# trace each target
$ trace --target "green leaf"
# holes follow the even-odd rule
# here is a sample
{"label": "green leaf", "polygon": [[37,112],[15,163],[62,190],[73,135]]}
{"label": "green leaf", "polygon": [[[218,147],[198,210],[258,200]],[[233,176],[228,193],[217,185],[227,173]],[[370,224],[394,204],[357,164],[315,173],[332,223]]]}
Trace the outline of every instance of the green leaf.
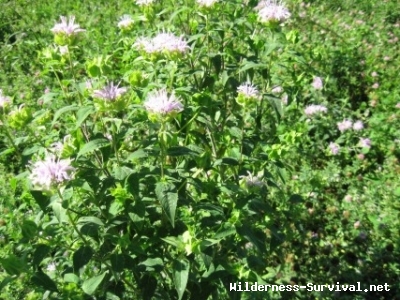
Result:
{"label": "green leaf", "polygon": [[32,283],[45,289],[51,291],[56,292],[58,291],[57,288],[56,284],[47,274],[43,273],[44,272],[40,270],[34,274],[31,279]]}
{"label": "green leaf", "polygon": [[135,160],[141,158],[148,157],[148,155],[143,149],[139,149],[129,155],[128,158],[128,160]]}
{"label": "green leaf", "polygon": [[39,265],[43,259],[47,256],[51,249],[48,245],[42,244],[37,244],[36,247],[35,251],[33,255],[33,260],[32,262],[33,266],[39,266]]}
{"label": "green leaf", "polygon": [[184,248],[184,244],[179,238],[172,236],[171,237],[161,238],[161,239],[169,244],[178,248]]}
{"label": "green leaf", "polygon": [[139,266],[143,266],[147,267],[144,269],[148,272],[159,272],[163,269],[164,265],[162,259],[160,258],[148,258],[148,259],[140,263]]}
{"label": "green leaf", "polygon": [[91,216],[87,216],[89,217],[82,217],[78,219],[77,223],[79,224],[83,224],[92,223],[96,224],[100,226],[104,226],[104,224],[101,219]]}
{"label": "green leaf", "polygon": [[62,205],[60,202],[56,201],[54,201],[51,205],[51,206],[53,210],[54,214],[59,222],[61,223],[66,222],[64,223],[68,223],[68,219],[66,213],[66,209],[62,207]]}
{"label": "green leaf", "polygon": [[91,247],[89,246],[81,246],[73,255],[73,262],[74,272],[78,272],[80,268],[81,268],[89,262],[93,255],[93,251]]}
{"label": "green leaf", "polygon": [[221,227],[216,233],[214,236],[215,239],[221,239],[226,237],[230,235],[236,234],[236,229],[233,225],[229,223],[226,223],[221,226]]}
{"label": "green leaf", "polygon": [[98,139],[90,141],[81,148],[78,154],[78,157],[82,155],[93,151],[98,149],[109,145],[111,143],[106,139]]}
{"label": "green leaf", "polygon": [[0,262],[4,270],[10,275],[18,275],[26,269],[26,265],[22,260],[17,257],[13,255],[11,255],[6,258],[0,258]]}
{"label": "green leaf", "polygon": [[103,280],[107,272],[104,272],[103,274],[93,277],[84,281],[82,285],[82,289],[85,293],[89,295],[93,295],[96,290]]}
{"label": "green leaf", "polygon": [[160,182],[156,184],[156,188],[155,190],[157,197],[160,202],[162,207],[166,214],[172,226],[173,227],[174,227],[174,223],[175,215],[178,199],[178,195],[176,192],[172,192],[175,190],[175,186],[173,184],[166,182]]}
{"label": "green leaf", "polygon": [[123,254],[119,254],[115,253],[111,255],[110,258],[111,265],[114,272],[122,272],[124,268],[125,264],[125,259]]}
{"label": "green leaf", "polygon": [[67,112],[74,111],[78,110],[79,108],[79,107],[75,105],[70,105],[72,106],[67,106],[60,109],[54,114],[54,119],[53,117],[52,125],[56,124],[55,123],[61,115]]}
{"label": "green leaf", "polygon": [[72,273],[67,273],[65,274],[64,275],[64,282],[69,282],[78,284],[79,282],[79,278],[76,274]]}
{"label": "green leaf", "polygon": [[34,238],[37,234],[38,230],[38,228],[35,222],[30,220],[24,220],[22,226],[21,225],[22,234],[24,238],[30,239]]}
{"label": "green leaf", "polygon": [[10,282],[14,281],[15,278],[11,277],[12,276],[8,276],[6,277],[1,281],[0,286],[0,293],[2,289],[7,286]]}
{"label": "green leaf", "polygon": [[190,265],[189,261],[185,259],[180,259],[182,260],[174,260],[173,265],[173,272],[175,287],[178,294],[179,300],[182,299],[185,290],[187,285],[189,275]]}
{"label": "green leaf", "polygon": [[197,156],[199,154],[194,151],[186,147],[182,146],[174,146],[167,149],[167,155],[172,156],[178,156],[189,155],[193,155]]}
{"label": "green leaf", "polygon": [[90,114],[95,112],[95,108],[91,106],[86,106],[80,108],[77,113],[77,118],[75,130],[76,128],[77,130],[86,119]]}
{"label": "green leaf", "polygon": [[264,233],[260,231],[253,230],[250,226],[245,225],[241,225],[243,226],[237,228],[237,230],[238,234],[246,239],[254,245],[260,252],[265,253],[266,249],[266,238]]}
{"label": "green leaf", "polygon": [[48,206],[50,202],[50,201],[49,197],[45,195],[40,191],[31,191],[31,194],[39,206],[43,211],[46,211],[46,209]]}

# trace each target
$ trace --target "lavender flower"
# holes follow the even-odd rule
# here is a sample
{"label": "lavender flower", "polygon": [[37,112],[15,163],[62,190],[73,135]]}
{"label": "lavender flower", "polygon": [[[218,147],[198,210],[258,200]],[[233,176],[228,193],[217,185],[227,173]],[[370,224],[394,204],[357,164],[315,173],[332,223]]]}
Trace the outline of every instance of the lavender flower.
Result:
{"label": "lavender flower", "polygon": [[360,146],[364,148],[370,148],[371,146],[371,140],[368,138],[360,138]]}
{"label": "lavender flower", "polygon": [[7,96],[4,95],[2,89],[0,89],[0,108],[2,108],[10,104],[11,102],[11,98]]}
{"label": "lavender flower", "polygon": [[197,0],[196,2],[201,6],[206,7],[210,7],[215,4],[218,0]]}
{"label": "lavender flower", "polygon": [[364,125],[362,121],[359,120],[357,121],[353,124],[353,130],[359,131],[363,129],[364,127]]}
{"label": "lavender flower", "polygon": [[40,187],[44,190],[50,190],[51,188],[63,183],[72,179],[71,174],[75,169],[70,165],[70,160],[57,160],[54,156],[50,155],[43,161],[39,161],[33,164],[33,168],[31,173],[30,178],[33,184]]}
{"label": "lavender flower", "polygon": [[248,175],[246,176],[243,175],[239,177],[242,179],[242,183],[248,188],[261,188],[264,184],[264,183],[258,176],[254,176],[248,171],[247,170]]}
{"label": "lavender flower", "polygon": [[263,1],[262,1],[257,5],[255,9],[258,10],[258,14],[259,20],[263,23],[280,23],[286,21],[291,15],[287,8],[286,7],[281,1],[275,0],[265,0]]}
{"label": "lavender flower", "polygon": [[315,114],[321,113],[325,113],[327,112],[327,108],[325,106],[321,105],[317,105],[311,104],[305,108],[305,113],[307,116],[311,116]]}
{"label": "lavender flower", "polygon": [[154,0],[135,0],[136,4],[140,6],[148,6],[152,4],[152,3],[156,1]]}
{"label": "lavender flower", "polygon": [[186,41],[182,37],[178,37],[171,33],[166,33],[164,32],[159,34],[153,38],[138,38],[134,45],[139,51],[143,51],[149,54],[159,54],[163,53],[168,54],[181,54],[187,51],[189,47]]}
{"label": "lavender flower", "polygon": [[323,87],[323,82],[321,77],[314,77],[312,84],[313,88],[317,90],[321,90]]}
{"label": "lavender flower", "polygon": [[131,28],[132,28],[134,21],[131,17],[132,16],[127,15],[123,15],[118,23],[118,27],[122,30],[127,30]]}
{"label": "lavender flower", "polygon": [[283,92],[283,88],[280,86],[276,86],[270,91],[275,94],[279,94]]}
{"label": "lavender flower", "polygon": [[256,87],[250,83],[248,82],[239,86],[237,89],[238,94],[242,95],[247,98],[257,98],[259,95],[259,93]]}
{"label": "lavender flower", "polygon": [[114,101],[127,91],[127,88],[119,88],[119,83],[116,85],[112,82],[106,85],[103,89],[99,90],[94,90],[93,93],[93,97],[94,97],[109,101]]}
{"label": "lavender flower", "polygon": [[338,129],[342,132],[343,132],[351,128],[353,124],[351,120],[348,120],[346,119],[341,122],[339,122],[337,123]]}
{"label": "lavender flower", "polygon": [[75,24],[75,16],[73,16],[69,17],[69,22],[65,16],[61,16],[60,19],[61,19],[61,23],[56,24],[51,30],[54,34],[63,34],[68,36],[72,36],[75,35],[80,32],[84,32],[85,30],[80,28],[79,24]]}
{"label": "lavender flower", "polygon": [[331,142],[329,145],[330,150],[332,155],[337,155],[339,153],[340,149],[339,145],[335,143]]}
{"label": "lavender flower", "polygon": [[145,107],[148,112],[155,115],[165,116],[180,112],[183,110],[183,106],[179,99],[180,98],[175,97],[174,93],[168,96],[168,92],[164,89],[151,92],[144,104]]}
{"label": "lavender flower", "polygon": [[47,271],[52,272],[56,271],[56,265],[53,261],[52,263],[49,263],[46,268]]}

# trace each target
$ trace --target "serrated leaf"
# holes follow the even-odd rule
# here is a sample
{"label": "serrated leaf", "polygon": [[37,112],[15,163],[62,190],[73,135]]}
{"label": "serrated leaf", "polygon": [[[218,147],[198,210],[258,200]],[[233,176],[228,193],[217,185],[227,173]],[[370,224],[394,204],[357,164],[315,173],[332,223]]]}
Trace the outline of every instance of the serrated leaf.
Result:
{"label": "serrated leaf", "polygon": [[173,265],[173,271],[175,287],[178,294],[178,300],[182,299],[184,293],[187,285],[189,275],[190,265],[189,261],[185,259],[181,259],[183,260],[174,260]]}
{"label": "serrated leaf", "polygon": [[78,154],[78,157],[85,154],[93,151],[98,149],[109,145],[110,143],[111,142],[106,139],[98,139],[90,141],[83,146],[80,150]]}
{"label": "serrated leaf", "polygon": [[160,182],[156,184],[156,188],[155,190],[157,197],[160,202],[162,207],[168,218],[172,226],[173,227],[174,227],[174,223],[175,215],[178,199],[178,195],[175,191],[174,193],[175,187],[173,184],[166,182]]}
{"label": "serrated leaf", "polygon": [[85,293],[89,295],[93,295],[96,290],[103,280],[106,274],[106,272],[103,273],[103,274],[96,276],[93,277],[84,281],[82,285],[82,289]]}

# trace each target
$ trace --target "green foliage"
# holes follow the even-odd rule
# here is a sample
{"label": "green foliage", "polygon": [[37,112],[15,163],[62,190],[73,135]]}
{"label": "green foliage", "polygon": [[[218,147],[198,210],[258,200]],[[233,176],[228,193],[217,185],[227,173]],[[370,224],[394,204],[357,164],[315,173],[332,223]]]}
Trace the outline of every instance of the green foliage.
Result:
{"label": "green foliage", "polygon": [[[194,1],[156,1],[147,8],[128,1],[81,1],[26,3],[22,1],[5,1],[0,12],[0,87],[11,103],[0,107],[0,213],[0,299],[331,299],[339,296],[328,290],[303,292],[233,292],[229,285],[236,283],[280,284],[290,286],[313,284],[389,284],[391,291],[368,293],[368,299],[395,299],[400,297],[399,275],[399,150],[398,47],[399,23],[397,1],[286,1],[291,18],[260,22],[255,1],[218,1],[211,7],[201,7]],[[76,17],[76,23],[86,30],[77,36],[51,33],[60,15]],[[182,49],[167,49],[173,39],[170,35],[158,51],[149,46],[160,32],[173,34],[188,45]],[[364,299],[367,294],[341,292],[342,299]],[[119,22],[124,14],[130,14],[132,22],[124,28]],[[318,113],[310,113],[310,105],[320,105]],[[341,128],[344,119],[353,122],[348,129]],[[115,90],[105,92],[103,88],[111,82]],[[48,157],[56,157],[47,170]],[[150,101],[153,96],[163,101]],[[47,178],[52,182],[45,188]]]}

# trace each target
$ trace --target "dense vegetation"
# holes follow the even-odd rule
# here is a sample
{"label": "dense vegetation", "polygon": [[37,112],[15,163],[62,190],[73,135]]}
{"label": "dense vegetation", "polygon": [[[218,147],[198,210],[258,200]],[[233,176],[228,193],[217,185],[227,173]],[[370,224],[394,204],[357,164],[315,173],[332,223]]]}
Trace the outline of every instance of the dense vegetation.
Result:
{"label": "dense vegetation", "polygon": [[[397,0],[311,1],[187,1],[42,1],[1,0],[0,20],[0,299],[400,299],[400,293],[400,149],[400,89],[399,68],[400,4]],[[333,284],[390,285],[390,291],[361,292],[307,291],[230,292],[230,284],[240,282],[292,286]]]}

